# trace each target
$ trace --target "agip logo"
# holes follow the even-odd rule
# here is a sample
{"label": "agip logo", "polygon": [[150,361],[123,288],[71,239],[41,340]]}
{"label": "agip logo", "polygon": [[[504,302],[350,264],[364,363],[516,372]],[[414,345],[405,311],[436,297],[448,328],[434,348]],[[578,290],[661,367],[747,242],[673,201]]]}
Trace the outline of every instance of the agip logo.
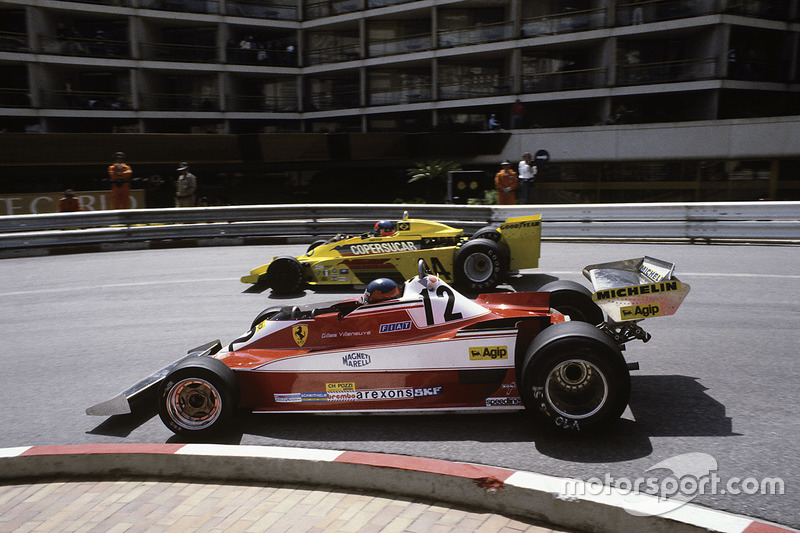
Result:
{"label": "agip logo", "polygon": [[473,361],[485,360],[508,359],[508,353],[507,346],[495,346],[491,347],[469,347],[469,359]]}
{"label": "agip logo", "polygon": [[642,319],[657,316],[661,316],[661,309],[659,305],[655,304],[648,305],[638,305],[621,307],[620,310],[622,320],[627,320]]}

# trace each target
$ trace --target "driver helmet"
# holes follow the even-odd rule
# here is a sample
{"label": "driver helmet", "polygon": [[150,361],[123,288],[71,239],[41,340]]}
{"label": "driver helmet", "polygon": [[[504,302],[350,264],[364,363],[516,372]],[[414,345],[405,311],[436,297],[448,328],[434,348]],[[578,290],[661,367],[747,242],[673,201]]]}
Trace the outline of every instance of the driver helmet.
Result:
{"label": "driver helmet", "polygon": [[395,232],[394,225],[391,221],[383,220],[376,223],[374,227],[374,232],[376,236],[390,236]]}
{"label": "driver helmet", "polygon": [[401,292],[399,286],[392,280],[385,278],[380,278],[370,282],[367,286],[364,294],[361,299],[361,303],[375,303],[390,299],[401,297]]}

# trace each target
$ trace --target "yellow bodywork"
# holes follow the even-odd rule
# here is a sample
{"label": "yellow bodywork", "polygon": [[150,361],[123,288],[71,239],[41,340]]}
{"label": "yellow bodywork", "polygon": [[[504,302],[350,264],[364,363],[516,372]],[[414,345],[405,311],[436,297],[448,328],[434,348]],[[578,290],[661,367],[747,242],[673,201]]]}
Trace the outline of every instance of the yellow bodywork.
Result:
{"label": "yellow bodywork", "polygon": [[[338,236],[296,258],[304,267],[305,282],[311,285],[343,285],[364,284],[380,276],[404,280],[416,276],[418,260],[424,259],[429,269],[449,282],[453,282],[453,264],[455,255],[460,245],[468,239],[463,236],[463,230],[429,220],[405,218],[395,223],[396,232],[389,236],[376,236],[370,233],[354,236]],[[502,242],[507,245],[510,253],[510,270],[537,267],[540,253],[541,215],[530,216],[509,218],[498,229]],[[244,283],[258,283],[267,272],[269,263],[254,269],[240,280]]]}

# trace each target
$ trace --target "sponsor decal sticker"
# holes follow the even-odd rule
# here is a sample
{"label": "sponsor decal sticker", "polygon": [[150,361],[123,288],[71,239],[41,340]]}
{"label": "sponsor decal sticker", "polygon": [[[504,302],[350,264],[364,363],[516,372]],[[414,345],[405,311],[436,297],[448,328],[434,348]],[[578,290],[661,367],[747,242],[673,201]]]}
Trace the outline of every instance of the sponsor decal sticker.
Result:
{"label": "sponsor decal sticker", "polygon": [[398,225],[398,231],[410,231],[411,227],[411,223],[407,222],[399,222]]}
{"label": "sponsor decal sticker", "polygon": [[621,318],[624,320],[640,319],[657,316],[661,316],[661,307],[657,304],[651,304],[647,305],[624,306],[620,308]]}
{"label": "sponsor decal sticker", "polygon": [[308,325],[297,325],[292,328],[292,334],[293,338],[298,346],[301,347],[305,344],[308,334]]}
{"label": "sponsor decal sticker", "polygon": [[493,397],[486,399],[486,406],[490,407],[495,406],[516,406],[521,405],[521,397]]}
{"label": "sponsor decal sticker", "polygon": [[353,245],[350,246],[350,250],[353,255],[363,255],[412,251],[416,251],[418,248],[416,243],[412,241],[400,241],[396,242],[372,243]]}
{"label": "sponsor decal sticker", "polygon": [[326,383],[326,392],[291,393],[285,394],[274,394],[276,403],[328,402],[375,401],[398,400],[406,400],[416,398],[436,396],[443,394],[443,387],[439,386],[414,388],[410,387],[405,387],[381,389],[355,390],[355,383],[351,382],[342,383]]}
{"label": "sponsor decal sticker", "polygon": [[491,347],[469,347],[469,359],[474,361],[483,360],[508,359],[508,351],[507,346],[495,346]]}
{"label": "sponsor decal sticker", "polygon": [[361,367],[368,366],[371,362],[371,358],[369,354],[357,352],[348,354],[342,357],[342,361],[345,366],[356,368]]}
{"label": "sponsor decal sticker", "polygon": [[523,222],[519,222],[504,224],[500,225],[500,230],[517,229],[523,228],[536,227],[540,226],[541,222],[539,221],[525,221]]}
{"label": "sponsor decal sticker", "polygon": [[606,300],[616,298],[620,298],[680,291],[681,289],[681,283],[676,280],[663,282],[610,289],[598,291],[592,296],[594,301]]}
{"label": "sponsor decal sticker", "polygon": [[411,330],[411,321],[404,321],[402,322],[391,323],[385,324],[381,324],[379,329],[379,333],[389,333],[393,332]]}

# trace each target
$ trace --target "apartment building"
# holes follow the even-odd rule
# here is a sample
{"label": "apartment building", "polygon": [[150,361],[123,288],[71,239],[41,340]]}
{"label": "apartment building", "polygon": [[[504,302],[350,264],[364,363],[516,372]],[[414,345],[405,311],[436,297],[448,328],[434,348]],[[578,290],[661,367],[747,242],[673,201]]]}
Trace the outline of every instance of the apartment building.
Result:
{"label": "apartment building", "polygon": [[[155,0],[0,0],[0,129],[9,132],[80,133],[196,133],[241,134],[293,132],[451,132],[487,130],[493,114],[502,130],[515,132],[508,156],[517,158],[522,148],[548,148],[555,161],[580,166],[560,169],[558,175],[597,173],[600,164],[631,161],[696,162],[689,174],[715,173],[712,167],[746,159],[758,161],[756,173],[768,180],[793,173],[800,149],[773,140],[800,133],[800,21],[800,0]],[[747,150],[729,142],[704,149],[707,139],[733,131],[754,133]],[[609,145],[586,150],[588,133],[623,131],[638,142],[633,150],[622,133]],[[684,137],[674,129],[683,124],[702,125],[688,155],[683,144],[671,146],[662,139]]]}

